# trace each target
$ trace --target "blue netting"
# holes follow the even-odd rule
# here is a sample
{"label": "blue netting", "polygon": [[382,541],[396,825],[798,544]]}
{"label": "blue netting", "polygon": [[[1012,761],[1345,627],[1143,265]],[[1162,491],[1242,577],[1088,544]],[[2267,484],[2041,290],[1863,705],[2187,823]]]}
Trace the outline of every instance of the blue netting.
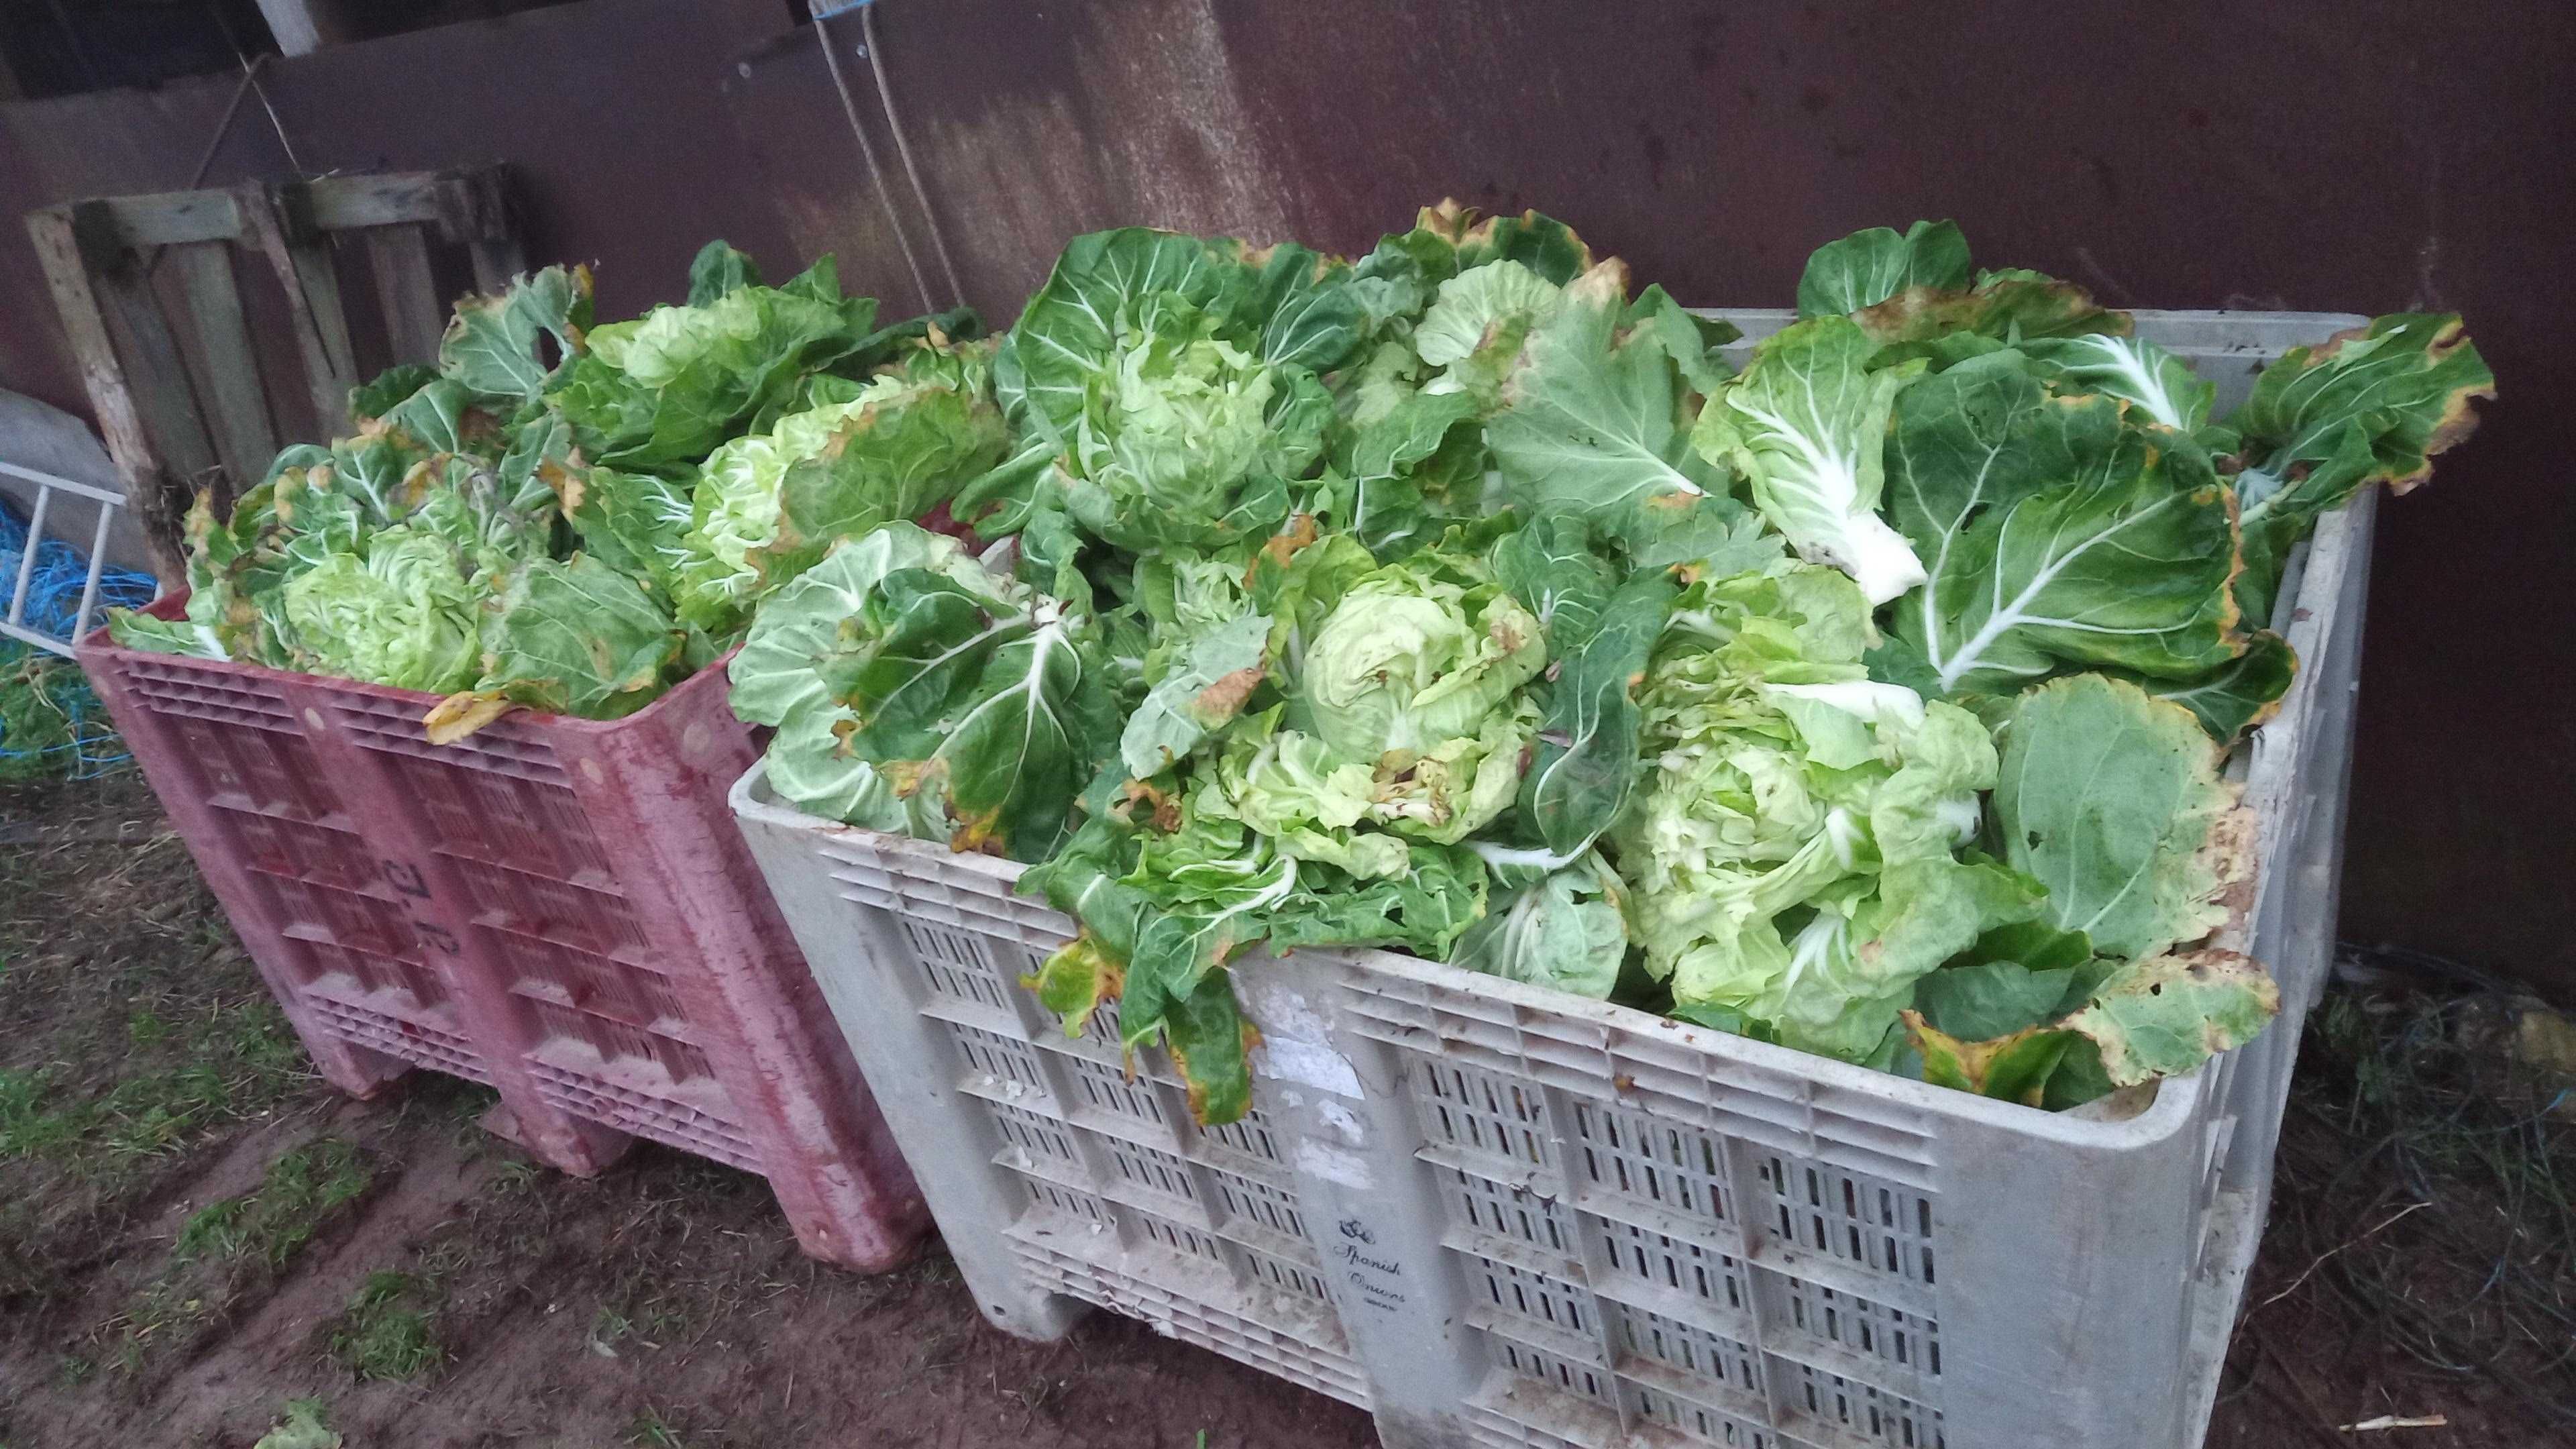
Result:
{"label": "blue netting", "polygon": [[[74,629],[89,564],[83,552],[65,540],[48,536],[38,547],[22,622],[28,628],[68,642]],[[8,499],[0,499],[0,618],[4,616],[29,539],[30,524]],[[99,612],[112,605],[138,608],[152,601],[158,591],[156,581],[147,573],[112,567],[102,570],[96,603]]]}
{"label": "blue netting", "polygon": [[[74,663],[15,640],[0,639],[0,780],[44,777],[93,778],[130,759],[84,675]],[[25,627],[69,641],[87,576],[87,558],[67,541],[49,537],[38,546],[23,618]],[[28,522],[7,499],[0,499],[0,618],[4,616],[31,533]],[[150,575],[111,567],[102,571],[96,603],[101,611],[111,604],[138,607],[152,600],[157,586]]]}

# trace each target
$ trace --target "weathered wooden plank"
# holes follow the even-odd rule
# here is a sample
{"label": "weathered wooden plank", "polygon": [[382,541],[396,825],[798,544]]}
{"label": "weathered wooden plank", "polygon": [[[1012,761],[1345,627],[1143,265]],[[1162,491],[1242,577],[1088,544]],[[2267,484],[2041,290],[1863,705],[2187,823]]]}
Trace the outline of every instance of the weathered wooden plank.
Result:
{"label": "weathered wooden plank", "polygon": [[346,395],[356,384],[356,368],[329,245],[305,227],[291,228],[286,212],[265,188],[252,183],[235,189],[236,208],[242,217],[246,244],[266,259],[286,295],[319,427],[329,436],[347,429]]}
{"label": "weathered wooden plank", "polygon": [[505,166],[491,166],[460,175],[448,194],[452,209],[441,222],[444,235],[467,244],[478,290],[491,294],[504,290],[513,279],[527,270],[527,262],[514,223]]}
{"label": "weathered wooden plank", "polygon": [[185,576],[181,539],[188,498],[185,488],[174,484],[148,434],[111,337],[99,296],[91,284],[69,207],[57,206],[30,212],[25,220],[57,309],[127,497],[144,527],[159,572],[165,580]]}
{"label": "weathered wooden plank", "polygon": [[266,392],[246,321],[233,268],[233,245],[227,241],[177,245],[162,255],[178,280],[199,346],[198,390],[217,452],[237,494],[262,478],[277,448]]}
{"label": "weathered wooden plank", "polygon": [[498,164],[449,174],[441,195],[440,234],[450,241],[463,242],[507,240],[515,234],[507,166]]}
{"label": "weathered wooden plank", "polygon": [[458,173],[440,171],[321,177],[303,184],[312,225],[330,231],[439,221],[452,204],[447,194],[456,182]]}
{"label": "weathered wooden plank", "polygon": [[[324,177],[302,184],[312,225],[325,232],[417,223],[437,223],[460,241],[493,235],[506,228],[503,208],[497,205],[499,166],[466,171],[430,171]],[[230,190],[201,190],[130,195],[106,199],[127,242],[138,247],[239,237],[243,228]]]}
{"label": "weathered wooden plank", "polygon": [[91,260],[92,283],[105,307],[111,330],[128,365],[127,378],[156,453],[189,495],[209,482],[217,460],[186,361],[154,290],[128,253],[106,265],[94,254]]}
{"label": "weathered wooden plank", "polygon": [[425,235],[419,225],[373,227],[363,233],[370,254],[377,297],[385,322],[394,362],[428,363],[435,361],[446,315],[436,282]]}
{"label": "weathered wooden plank", "polygon": [[240,234],[240,222],[229,192],[201,190],[133,195],[105,199],[101,202],[114,220],[115,229],[126,245],[140,247],[232,239]]}

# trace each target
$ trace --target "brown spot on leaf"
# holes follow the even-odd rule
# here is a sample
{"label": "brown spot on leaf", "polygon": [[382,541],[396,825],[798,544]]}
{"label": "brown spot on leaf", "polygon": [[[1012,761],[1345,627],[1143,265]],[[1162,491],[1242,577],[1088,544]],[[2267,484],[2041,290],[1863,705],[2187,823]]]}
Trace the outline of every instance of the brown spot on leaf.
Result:
{"label": "brown spot on leaf", "polygon": [[1201,723],[1213,726],[1233,719],[1266,677],[1266,672],[1258,666],[1234,671],[1219,678],[1201,691],[1194,699],[1193,712]]}
{"label": "brown spot on leaf", "polygon": [[537,466],[537,477],[557,495],[562,513],[569,515],[579,511],[587,495],[588,477],[586,469],[577,471],[551,459],[544,459]]}
{"label": "brown spot on leaf", "polygon": [[[1319,535],[1317,521],[1311,514],[1292,515],[1280,531],[1263,542],[1262,553],[1273,563],[1284,568],[1298,551],[1315,542]],[[1244,582],[1249,588],[1254,571],[1247,569]]]}
{"label": "brown spot on leaf", "polygon": [[998,808],[958,819],[950,841],[951,850],[956,853],[980,853],[999,856],[1005,853],[999,837]]}

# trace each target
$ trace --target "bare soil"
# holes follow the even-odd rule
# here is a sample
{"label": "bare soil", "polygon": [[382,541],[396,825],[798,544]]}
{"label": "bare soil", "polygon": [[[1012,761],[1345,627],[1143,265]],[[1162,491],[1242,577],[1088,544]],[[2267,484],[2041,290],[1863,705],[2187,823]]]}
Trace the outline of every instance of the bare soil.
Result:
{"label": "bare soil", "polygon": [[[804,1260],[760,1179],[649,1145],[592,1182],[546,1172],[474,1125],[490,1096],[465,1083],[418,1073],[372,1104],[346,1101],[314,1078],[148,793],[131,774],[82,785],[0,787],[0,1449],[118,1444],[248,1449],[299,1399],[316,1399],[349,1449],[488,1446],[868,1446],[872,1449],[1344,1449],[1376,1443],[1366,1415],[1117,1318],[1097,1314],[1061,1345],[1027,1345],[985,1325],[943,1252],[873,1279]],[[2284,1150],[2282,1200],[2210,1439],[2213,1449],[2283,1449],[2305,1443],[2436,1449],[2576,1443],[2514,1376],[2568,1372],[2540,1344],[2466,1372],[2440,1372],[2395,1345],[2333,1266],[2344,1241],[2417,1197],[2400,1196],[2363,1222],[2311,1196],[2361,1151],[2339,1098],[2354,1074],[2330,1062],[2303,1080]],[[2497,1215],[2500,1203],[2451,1195],[2366,1242],[2442,1230],[2448,1213]],[[2450,1426],[2355,1436],[2339,1428],[2383,1414],[2450,1417]],[[2416,1292],[2472,1294],[2467,1268],[2426,1273]]]}

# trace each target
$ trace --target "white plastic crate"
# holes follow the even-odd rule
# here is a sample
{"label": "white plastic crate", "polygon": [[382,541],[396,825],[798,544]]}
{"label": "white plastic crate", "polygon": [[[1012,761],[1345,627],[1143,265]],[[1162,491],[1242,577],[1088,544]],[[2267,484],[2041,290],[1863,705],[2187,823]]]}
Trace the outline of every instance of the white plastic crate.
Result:
{"label": "white plastic crate", "polygon": [[[2373,501],[2329,517],[2284,582],[2281,619],[2302,661],[2299,683],[2238,766],[2261,822],[2256,891],[2227,934],[2281,978],[2284,1017],[2253,1044],[2163,1086],[2132,1115],[2044,1114],[1634,1012],[1387,953],[1318,951],[1240,962],[1234,980],[1265,1041],[1255,1058],[1255,1116],[1228,1128],[1198,1129],[1160,1053],[1121,1073],[1111,1019],[1070,1041],[1016,980],[1072,932],[1070,920],[1013,891],[1018,866],[819,821],[774,801],[756,769],[734,788],[734,809],[985,1314],[1006,1332],[1051,1339],[1094,1304],[1372,1410],[1389,1447],[1670,1445],[1805,1449],[2187,1449],[2199,1443],[2269,1195],[2270,1162],[2299,1031],[2330,957],[2344,787]],[[2233,403],[2258,363],[2357,318],[2140,313],[2141,332],[2190,356]],[[1725,313],[1758,335],[1785,314]]]}

